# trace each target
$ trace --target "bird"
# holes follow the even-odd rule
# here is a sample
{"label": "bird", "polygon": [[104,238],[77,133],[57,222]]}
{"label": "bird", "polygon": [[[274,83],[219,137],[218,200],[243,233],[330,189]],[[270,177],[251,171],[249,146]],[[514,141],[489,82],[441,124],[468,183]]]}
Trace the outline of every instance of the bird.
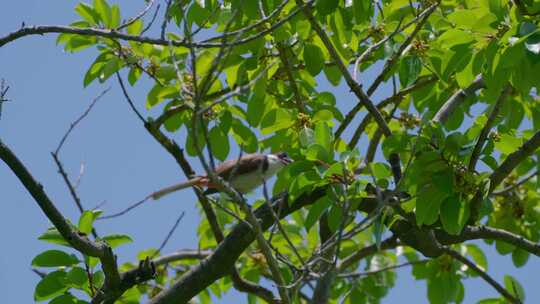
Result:
{"label": "bird", "polygon": [[[215,168],[214,173],[229,183],[238,192],[245,194],[257,188],[267,180],[273,176],[286,166],[292,162],[285,151],[280,153],[270,154],[255,153],[243,155],[239,158],[228,160],[220,164]],[[195,186],[206,187],[205,194],[211,194],[219,192],[219,186],[211,183],[210,178],[206,175],[202,176],[197,176],[186,181],[162,189],[151,194],[152,199],[157,200],[168,194],[187,188]]]}

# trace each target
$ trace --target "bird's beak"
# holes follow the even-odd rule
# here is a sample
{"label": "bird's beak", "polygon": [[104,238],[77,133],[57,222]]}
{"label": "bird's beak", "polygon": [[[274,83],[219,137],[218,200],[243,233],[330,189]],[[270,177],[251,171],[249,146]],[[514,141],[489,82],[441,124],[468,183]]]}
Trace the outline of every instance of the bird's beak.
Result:
{"label": "bird's beak", "polygon": [[285,157],[280,158],[281,161],[285,166],[291,163],[292,163],[292,159],[287,156],[283,156]]}

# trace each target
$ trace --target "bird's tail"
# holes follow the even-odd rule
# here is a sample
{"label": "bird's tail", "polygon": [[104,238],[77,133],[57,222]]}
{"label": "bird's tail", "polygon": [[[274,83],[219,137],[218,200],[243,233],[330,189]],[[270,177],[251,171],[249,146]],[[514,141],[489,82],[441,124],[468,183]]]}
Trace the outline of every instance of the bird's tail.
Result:
{"label": "bird's tail", "polygon": [[187,181],[170,186],[157,191],[152,193],[149,197],[150,197],[155,200],[157,200],[164,196],[174,192],[180,190],[194,186],[202,186],[206,184],[207,183],[207,179],[199,176],[191,179]]}

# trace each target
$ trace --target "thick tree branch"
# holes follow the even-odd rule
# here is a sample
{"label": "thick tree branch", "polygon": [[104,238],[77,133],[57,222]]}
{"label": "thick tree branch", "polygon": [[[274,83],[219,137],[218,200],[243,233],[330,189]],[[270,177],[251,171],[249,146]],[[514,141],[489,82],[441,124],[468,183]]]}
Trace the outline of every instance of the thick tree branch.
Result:
{"label": "thick tree branch", "polygon": [[[154,123],[146,122],[138,112],[134,106],[134,104],[120,76],[117,74],[119,83],[125,98],[132,109],[141,119],[146,129],[162,147],[166,149],[179,165],[184,173],[185,176],[189,178],[196,175],[190,164],[185,157],[183,151],[174,140],[170,139],[162,133]],[[275,302],[275,298],[272,292],[263,287],[245,280],[240,276],[233,263],[230,269],[231,273],[231,277],[235,288],[241,291],[253,293],[271,303]],[[207,199],[199,189],[193,189],[200,202],[206,217],[209,222],[216,241],[219,243],[223,242],[224,236],[220,228],[214,211]],[[176,258],[173,256],[169,258],[164,257],[164,262]],[[154,260],[158,265],[163,262],[158,258]],[[137,206],[145,202],[145,199],[136,204]]]}
{"label": "thick tree branch", "polygon": [[540,146],[540,131],[536,133],[528,140],[516,151],[508,155],[499,167],[493,171],[489,178],[489,188],[488,193],[482,193],[482,189],[479,189],[471,201],[471,214],[470,221],[476,221],[479,214],[480,206],[483,200],[483,196],[488,195],[493,192],[506,177],[522,162],[533,154]]}
{"label": "thick tree branch", "polygon": [[[81,28],[69,26],[55,25],[49,25],[29,26],[23,27],[16,31],[10,33],[3,37],[0,37],[0,47],[25,36],[36,35],[42,35],[52,33],[63,33],[99,37],[144,43],[167,46],[171,45],[176,46],[181,46],[189,48],[219,48],[225,46],[235,46],[244,44],[252,41],[271,33],[294,17],[295,15],[299,13],[301,8],[299,7],[292,12],[287,16],[274,23],[269,27],[251,36],[228,43],[197,42],[170,40],[162,38],[155,38],[144,36],[131,35],[123,33],[113,29],[85,28]],[[311,5],[312,1],[304,5]]]}
{"label": "thick tree branch", "polygon": [[67,242],[77,250],[87,255],[101,258],[105,256],[105,245],[94,243],[85,236],[78,233],[67,221],[46,194],[41,184],[37,182],[24,165],[10,149],[0,139],[0,157],[17,177],[39,206],[47,217]]}
{"label": "thick tree branch", "polygon": [[536,133],[528,140],[516,151],[508,155],[501,165],[490,175],[490,194],[519,164],[527,158],[531,156],[540,146],[540,131]]}
{"label": "thick tree branch", "polygon": [[437,230],[435,231],[437,239],[442,243],[447,245],[450,244],[460,243],[468,240],[485,239],[502,241],[515,246],[528,252],[540,257],[540,244],[534,243],[522,236],[514,234],[505,230],[494,228],[487,226],[465,226],[460,235],[452,235],[448,234],[442,230]]}
{"label": "thick tree branch", "polygon": [[126,290],[124,282],[119,274],[116,262],[116,257],[111,248],[105,242],[93,242],[84,235],[75,230],[63,216],[44,191],[43,186],[36,181],[27,169],[11,150],[0,140],[0,157],[17,177],[26,189],[31,195],[47,217],[66,241],[75,249],[86,255],[96,257],[100,259],[105,277],[105,284],[99,297],[99,301],[94,303],[112,303]]}

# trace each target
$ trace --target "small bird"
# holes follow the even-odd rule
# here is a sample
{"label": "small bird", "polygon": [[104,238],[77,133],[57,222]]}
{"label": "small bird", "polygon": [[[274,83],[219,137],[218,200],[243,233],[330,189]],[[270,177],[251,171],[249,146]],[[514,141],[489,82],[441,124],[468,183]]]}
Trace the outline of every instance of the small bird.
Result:
{"label": "small bird", "polygon": [[[249,192],[257,188],[292,161],[285,152],[274,154],[248,154],[244,155],[238,159],[232,159],[224,162],[217,166],[214,173],[226,181],[237,191],[244,194]],[[197,176],[187,181],[164,188],[151,194],[150,197],[156,200],[170,193],[193,186],[206,187],[205,195],[219,192],[218,186],[211,183],[209,176]]]}

